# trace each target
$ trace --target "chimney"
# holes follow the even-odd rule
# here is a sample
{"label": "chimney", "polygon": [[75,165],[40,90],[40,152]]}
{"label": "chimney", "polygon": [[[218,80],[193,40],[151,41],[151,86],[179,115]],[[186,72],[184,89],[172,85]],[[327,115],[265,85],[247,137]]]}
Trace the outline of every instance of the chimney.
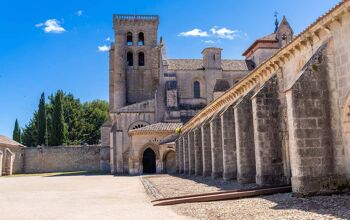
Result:
{"label": "chimney", "polygon": [[221,69],[221,53],[222,49],[220,48],[216,48],[212,47],[210,48],[206,48],[202,51],[203,61],[203,67],[206,69]]}

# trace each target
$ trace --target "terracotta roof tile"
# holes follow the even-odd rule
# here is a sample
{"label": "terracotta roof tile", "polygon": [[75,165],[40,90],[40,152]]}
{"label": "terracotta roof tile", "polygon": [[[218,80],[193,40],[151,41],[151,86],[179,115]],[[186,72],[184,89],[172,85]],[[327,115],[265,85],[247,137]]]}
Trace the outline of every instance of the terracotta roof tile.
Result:
{"label": "terracotta roof tile", "polygon": [[23,146],[23,145],[5,136],[1,135],[0,136],[0,145],[13,146]]}
{"label": "terracotta roof tile", "polygon": [[153,124],[140,128],[130,130],[130,132],[135,131],[175,131],[176,128],[179,128],[184,124],[180,123],[156,123],[154,124]]}
{"label": "terracotta roof tile", "polygon": [[[201,59],[169,59],[168,62],[169,66],[168,67],[169,70],[199,70],[203,69],[203,60]],[[222,60],[222,69],[225,71],[243,71],[248,70],[248,68],[245,60],[224,60],[226,59]]]}

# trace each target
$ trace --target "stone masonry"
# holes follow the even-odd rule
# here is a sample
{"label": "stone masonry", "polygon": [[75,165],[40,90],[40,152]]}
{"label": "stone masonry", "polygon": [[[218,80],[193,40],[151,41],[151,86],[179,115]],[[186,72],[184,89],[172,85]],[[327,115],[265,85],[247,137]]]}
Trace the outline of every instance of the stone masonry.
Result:
{"label": "stone masonry", "polygon": [[[218,178],[222,172],[223,179],[227,180],[236,179],[241,183],[255,183],[262,186],[282,185],[291,183],[294,195],[308,195],[336,193],[350,190],[350,74],[349,70],[350,62],[350,0],[343,0],[300,34],[294,37],[290,35],[291,31],[288,27],[285,18],[282,23],[286,24],[283,28],[278,28],[277,33],[266,36],[255,42],[244,54],[253,58],[256,54],[264,52],[258,45],[280,45],[284,46],[264,59],[257,58],[259,65],[243,79],[233,86],[196,115],[182,127],[181,131],[185,133],[192,130],[201,129],[203,173],[207,177],[211,171],[213,178]],[[213,153],[208,157],[209,145]],[[198,147],[198,143],[193,146]]]}
{"label": "stone masonry", "polygon": [[237,171],[237,156],[236,152],[235,125],[234,108],[230,107],[228,109],[223,112],[221,116],[221,120],[222,130],[221,129],[222,135],[222,139],[223,167],[223,179],[225,180],[229,180],[236,179]]}

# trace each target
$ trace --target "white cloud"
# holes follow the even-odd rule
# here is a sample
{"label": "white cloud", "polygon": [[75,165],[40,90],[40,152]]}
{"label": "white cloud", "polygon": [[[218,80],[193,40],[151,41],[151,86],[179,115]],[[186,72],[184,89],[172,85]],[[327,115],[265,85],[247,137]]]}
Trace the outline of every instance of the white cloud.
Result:
{"label": "white cloud", "polygon": [[105,41],[110,42],[113,40],[109,37],[108,36],[105,40]]}
{"label": "white cloud", "polygon": [[209,36],[207,32],[206,31],[202,31],[201,29],[196,28],[190,31],[184,32],[182,32],[178,35],[180,36],[187,37],[207,37]]}
{"label": "white cloud", "polygon": [[105,52],[109,51],[110,47],[111,46],[104,45],[100,45],[102,46],[98,46],[98,51],[101,52]]}
{"label": "white cloud", "polygon": [[211,40],[202,40],[202,42],[209,44],[214,44],[218,43],[218,42]]}
{"label": "white cloud", "polygon": [[42,23],[36,24],[35,26],[39,28],[42,27],[45,33],[55,33],[57,34],[62,33],[66,31],[61,25],[61,22],[56,19],[50,19]]}
{"label": "white cloud", "polygon": [[77,16],[82,16],[83,14],[83,10],[78,10],[76,13]]}
{"label": "white cloud", "polygon": [[224,27],[220,28],[216,26],[214,26],[214,27],[210,29],[210,33],[211,32],[213,36],[215,36],[219,38],[233,40],[238,37],[238,30],[232,30]]}
{"label": "white cloud", "polygon": [[[204,31],[198,28],[196,28],[190,31],[186,32],[182,32],[177,36],[194,37],[207,37],[220,39],[224,39],[233,40],[237,38],[245,39],[247,38],[247,34],[238,30],[232,30],[228,28],[224,27],[213,26],[209,31]],[[218,43],[218,41],[210,40],[202,41],[202,42],[214,44],[212,43]]]}

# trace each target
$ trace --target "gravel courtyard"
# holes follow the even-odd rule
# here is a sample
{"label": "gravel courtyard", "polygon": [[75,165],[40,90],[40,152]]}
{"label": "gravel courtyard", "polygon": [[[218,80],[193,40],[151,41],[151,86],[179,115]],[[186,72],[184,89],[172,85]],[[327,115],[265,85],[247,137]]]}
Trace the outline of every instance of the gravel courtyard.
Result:
{"label": "gravel courtyard", "polygon": [[148,219],[152,220],[157,219],[161,220],[166,219],[189,219],[191,218],[178,215],[169,207],[153,207],[139,178],[140,177],[117,177],[109,175],[78,175],[76,176],[68,175],[56,176],[32,176],[10,177],[0,177],[0,220],[48,220],[53,219],[58,220],[65,219],[69,220],[82,219],[95,219],[93,220],[116,219],[120,220],[129,219]]}
{"label": "gravel courtyard", "polygon": [[[291,219],[299,220],[306,219],[308,220],[313,219],[317,220],[324,219],[350,219],[350,195],[319,196],[308,198],[296,198],[291,196],[291,193],[285,193],[268,196],[264,196],[256,198],[251,198],[236,200],[201,203],[194,203],[182,204],[171,206],[177,213],[184,215],[196,217],[200,219],[210,219],[214,220],[221,219],[245,219],[249,220],[256,219]],[[197,193],[212,192],[229,189],[246,188],[250,188],[255,185],[241,185],[235,182],[228,183],[221,180],[214,181],[210,178],[194,177],[189,178],[181,176],[158,175],[156,176],[147,176],[143,177],[146,187],[153,198],[170,197]]]}

